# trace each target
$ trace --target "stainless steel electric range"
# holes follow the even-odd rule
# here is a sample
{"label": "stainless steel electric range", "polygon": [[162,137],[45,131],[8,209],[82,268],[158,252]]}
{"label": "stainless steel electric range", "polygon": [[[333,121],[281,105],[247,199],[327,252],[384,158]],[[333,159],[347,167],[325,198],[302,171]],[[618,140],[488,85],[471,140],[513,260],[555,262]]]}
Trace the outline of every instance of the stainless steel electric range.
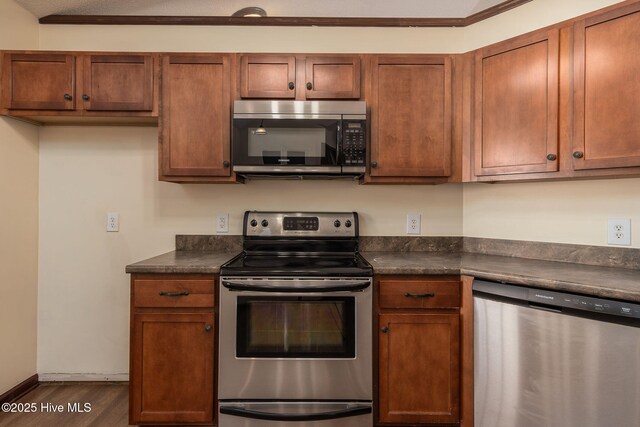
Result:
{"label": "stainless steel electric range", "polygon": [[221,427],[338,427],[372,427],[372,268],[358,253],[358,217],[356,213],[282,213],[249,211],[244,215],[243,253],[221,267],[220,309],[219,400],[219,422]]}

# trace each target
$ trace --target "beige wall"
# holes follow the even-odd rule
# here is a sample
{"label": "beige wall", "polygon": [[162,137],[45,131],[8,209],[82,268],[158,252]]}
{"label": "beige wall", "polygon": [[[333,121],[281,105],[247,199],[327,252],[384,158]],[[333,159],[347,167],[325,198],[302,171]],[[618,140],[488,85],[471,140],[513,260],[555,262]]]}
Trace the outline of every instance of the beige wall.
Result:
{"label": "beige wall", "polygon": [[[181,185],[157,181],[157,128],[137,128],[49,127],[41,130],[40,203],[40,252],[39,371],[46,378],[62,378],[51,373],[82,373],[97,374],[88,378],[123,378],[117,374],[128,372],[128,312],[129,284],[124,269],[125,264],[172,250],[175,234],[214,234],[214,215],[219,212],[230,213],[230,234],[241,234],[241,218],[245,209],[326,210],[360,211],[362,233],[368,235],[404,235],[405,214],[409,212],[421,212],[425,235],[462,235],[462,185],[432,186],[359,186],[353,181],[251,181],[244,185]],[[118,212],[120,216],[120,232],[105,233],[106,212]]]}
{"label": "beige wall", "polygon": [[329,52],[388,53],[461,53],[613,4],[616,0],[537,0],[467,28],[336,28],[314,27],[256,27],[156,26],[95,26],[43,25],[40,30],[40,48],[51,50],[173,51],[266,52]]}
{"label": "beige wall", "polygon": [[640,249],[640,178],[631,179],[507,184],[465,184],[463,191],[464,220],[463,231],[464,236],[566,243],[583,244],[607,246],[607,218],[630,218],[632,226],[632,246]]}
{"label": "beige wall", "polygon": [[465,51],[470,51],[517,35],[526,33],[545,26],[554,24],[620,2],[616,0],[534,0],[512,10],[476,24],[465,29]]}
{"label": "beige wall", "polygon": [[[582,224],[600,224],[604,215],[631,216],[638,208],[624,198],[633,191],[634,181],[602,181],[586,183],[512,184],[497,185],[383,186],[359,186],[349,182],[302,182],[252,181],[245,185],[181,185],[157,182],[156,128],[119,128],[65,127],[41,129],[40,138],[40,282],[38,371],[46,378],[62,378],[70,373],[82,373],[88,378],[123,378],[128,369],[128,280],[123,270],[125,264],[172,249],[175,233],[212,233],[215,212],[230,212],[231,234],[240,234],[240,214],[246,209],[288,209],[357,210],[363,215],[362,234],[403,235],[406,212],[420,212],[423,216],[423,235],[467,235],[598,244],[604,243],[595,226],[587,232]],[[74,50],[372,52],[462,52],[610,4],[612,1],[568,1],[536,0],[523,7],[465,29],[440,29],[165,27],[40,26],[40,49]],[[106,212],[120,212],[121,232],[107,234],[104,229]],[[544,207],[535,211],[541,192],[546,195]],[[609,202],[614,194],[615,207],[593,209]],[[599,191],[589,190],[589,185],[597,186]],[[562,214],[556,214],[558,206],[563,206]],[[586,196],[590,202],[579,203]]]}
{"label": "beige wall", "polygon": [[[0,308],[0,395],[36,373],[37,282],[38,210],[38,128],[10,119],[0,118]],[[0,0],[0,49],[16,48],[21,49],[38,48],[38,28],[36,19],[11,0]]]}

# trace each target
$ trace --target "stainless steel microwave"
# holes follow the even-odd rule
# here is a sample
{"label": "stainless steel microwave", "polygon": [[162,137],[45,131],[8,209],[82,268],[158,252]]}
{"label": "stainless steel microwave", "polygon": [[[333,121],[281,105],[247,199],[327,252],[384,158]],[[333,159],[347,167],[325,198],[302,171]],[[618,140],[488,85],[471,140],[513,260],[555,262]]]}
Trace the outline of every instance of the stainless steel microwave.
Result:
{"label": "stainless steel microwave", "polygon": [[349,175],[361,175],[365,172],[366,162],[366,103],[362,101],[234,101],[232,152],[233,171],[241,175],[290,175],[309,176],[328,175],[332,176]]}

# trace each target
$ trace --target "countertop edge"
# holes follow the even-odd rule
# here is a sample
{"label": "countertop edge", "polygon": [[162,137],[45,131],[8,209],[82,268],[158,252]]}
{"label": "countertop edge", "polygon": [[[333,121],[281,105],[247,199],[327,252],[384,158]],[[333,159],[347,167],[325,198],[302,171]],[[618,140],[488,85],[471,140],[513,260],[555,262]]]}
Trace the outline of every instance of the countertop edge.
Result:
{"label": "countertop edge", "polygon": [[535,287],[563,292],[574,293],[597,297],[629,301],[632,302],[640,302],[640,291],[634,291],[594,285],[576,282],[550,279],[527,275],[518,275],[510,273],[498,273],[462,267],[461,270],[461,275],[471,276],[475,279],[486,280],[516,285]]}

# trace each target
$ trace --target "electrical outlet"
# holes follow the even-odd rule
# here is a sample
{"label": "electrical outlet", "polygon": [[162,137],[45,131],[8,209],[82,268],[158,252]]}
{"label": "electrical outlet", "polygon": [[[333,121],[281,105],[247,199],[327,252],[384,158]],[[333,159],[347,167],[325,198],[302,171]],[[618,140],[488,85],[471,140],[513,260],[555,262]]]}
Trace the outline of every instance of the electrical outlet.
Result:
{"label": "electrical outlet", "polygon": [[413,213],[411,214],[407,214],[407,218],[406,231],[407,234],[420,234],[421,224],[421,215],[417,213]]}
{"label": "electrical outlet", "polygon": [[617,245],[631,245],[631,219],[608,219],[608,244]]}
{"label": "electrical outlet", "polygon": [[107,218],[106,231],[109,232],[118,232],[119,230],[119,217],[118,213],[107,213]]}
{"label": "electrical outlet", "polygon": [[219,233],[228,233],[229,231],[229,214],[227,213],[220,213],[216,214],[216,232]]}

